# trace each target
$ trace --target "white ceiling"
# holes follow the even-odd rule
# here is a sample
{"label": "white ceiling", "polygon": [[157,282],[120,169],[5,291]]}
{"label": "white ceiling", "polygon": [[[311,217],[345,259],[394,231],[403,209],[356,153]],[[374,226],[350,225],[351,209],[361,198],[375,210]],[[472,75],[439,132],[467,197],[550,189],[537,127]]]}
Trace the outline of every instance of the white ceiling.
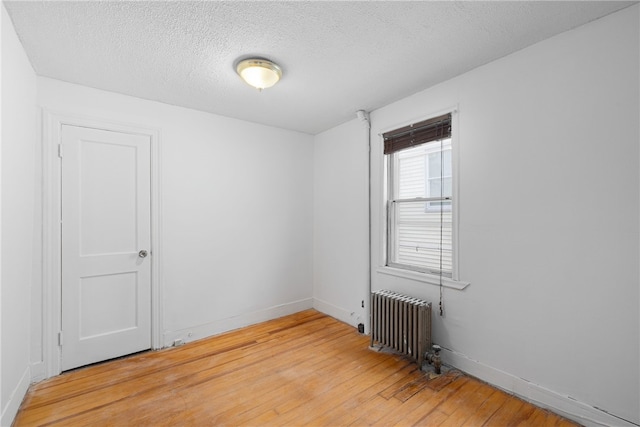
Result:
{"label": "white ceiling", "polygon": [[[445,2],[351,1],[329,2],[162,1],[140,2],[106,1],[5,1],[6,8],[37,74],[78,84],[274,126],[315,134],[353,118],[357,109],[373,110],[547,38],[631,5],[636,2],[597,1],[535,2]],[[233,66],[237,59],[250,55],[262,56],[278,62],[283,69],[283,79],[275,87],[259,92],[243,83],[235,73]]]}

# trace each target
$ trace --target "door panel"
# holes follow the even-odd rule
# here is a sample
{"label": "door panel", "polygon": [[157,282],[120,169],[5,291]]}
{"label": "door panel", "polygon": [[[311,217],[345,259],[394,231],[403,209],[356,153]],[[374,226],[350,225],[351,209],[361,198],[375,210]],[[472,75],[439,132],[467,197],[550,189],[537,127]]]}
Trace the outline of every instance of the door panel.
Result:
{"label": "door panel", "polygon": [[136,159],[137,147],[112,144],[97,141],[85,140],[80,145],[80,192],[81,214],[80,219],[81,255],[90,255],[116,253],[137,252],[138,245],[136,231],[137,220],[136,213],[137,202],[135,185],[137,168]]}
{"label": "door panel", "polygon": [[147,349],[151,347],[151,257],[139,257],[140,250],[150,251],[150,137],[74,126],[62,125],[62,354],[61,367],[65,370]]}
{"label": "door panel", "polygon": [[124,273],[80,278],[80,291],[79,335],[80,340],[89,339],[101,335],[133,329],[137,327],[138,310],[136,306],[138,286],[136,272]]}

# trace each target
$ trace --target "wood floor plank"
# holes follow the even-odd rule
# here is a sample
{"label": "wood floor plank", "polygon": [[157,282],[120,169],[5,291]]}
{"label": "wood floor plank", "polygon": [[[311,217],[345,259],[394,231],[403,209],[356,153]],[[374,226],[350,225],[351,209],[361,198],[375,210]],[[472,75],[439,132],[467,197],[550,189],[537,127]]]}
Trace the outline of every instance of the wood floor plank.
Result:
{"label": "wood floor plank", "polygon": [[517,425],[519,427],[523,427],[527,426],[534,427],[540,425],[548,425],[547,420],[549,413],[541,408],[535,408],[531,413],[526,419],[522,419]]}
{"label": "wood floor plank", "polygon": [[[247,393],[258,396],[286,396],[297,391],[292,389],[282,390],[282,388],[291,385],[300,389],[302,385],[312,381],[314,377],[318,375],[318,369],[324,370],[329,369],[331,358],[336,356],[341,350],[335,349],[320,353],[315,357],[310,359],[308,350],[300,352],[299,357],[294,358],[293,354],[288,354],[286,364],[271,364],[266,367],[267,371],[254,370],[250,377],[244,379],[246,387],[227,387],[224,393],[218,394],[224,401],[215,412],[210,412],[211,416],[210,420],[216,423],[221,422],[231,416],[237,417],[255,408],[258,402],[262,402],[264,397],[259,400],[249,400],[243,399]],[[332,344],[332,346],[349,348],[343,339],[336,339]],[[235,376],[229,379],[236,384],[240,378]],[[221,386],[219,384],[210,384],[214,389],[211,393]],[[279,401],[270,401],[273,406]],[[323,361],[323,355],[329,358]]]}
{"label": "wood floor plank", "polygon": [[422,405],[417,406],[411,411],[406,413],[404,417],[394,425],[401,426],[414,425],[418,424],[424,419],[429,417],[432,412],[437,410],[440,405],[444,402],[452,395],[456,393],[469,379],[465,377],[460,377],[449,384],[447,388],[435,393]]}
{"label": "wood floor plank", "polygon": [[569,426],[574,424],[563,418],[508,395],[477,380],[455,372],[432,379],[402,356],[370,350],[368,337],[358,334],[353,328],[314,310],[305,311],[174,348],[144,353],[75,370],[32,386],[15,420],[14,426],[124,426],[281,425],[385,425],[434,425],[451,426],[472,425]]}
{"label": "wood floor plank", "polygon": [[[364,366],[360,360],[353,360],[345,371],[340,366],[341,375],[328,375],[322,378],[315,384],[310,384],[305,387],[307,394],[302,398],[297,398],[294,405],[288,405],[275,408],[282,414],[279,420],[288,425],[312,423],[314,417],[323,414],[342,403],[352,395],[360,392],[367,387],[367,379],[387,370],[397,364],[397,360],[381,358],[372,363]],[[309,400],[313,401],[313,411],[309,411],[307,407]]]}
{"label": "wood floor plank", "polygon": [[[375,425],[380,419],[386,415],[388,411],[397,411],[401,410],[402,402],[393,399],[389,401],[378,395],[369,401],[358,410],[354,411],[353,416],[358,417],[347,424],[352,426]],[[341,426],[346,424],[337,424]]]}
{"label": "wood floor plank", "polygon": [[[85,380],[95,381],[97,375],[106,374],[98,382],[102,382],[109,379],[117,383],[119,376],[126,377],[131,374],[133,367],[131,363],[140,364],[139,369],[144,369],[151,364],[157,369],[178,363],[185,358],[192,359],[199,356],[204,357],[213,354],[219,353],[246,346],[254,345],[258,341],[263,341],[267,336],[271,338],[282,332],[294,327],[299,330],[308,323],[318,319],[331,320],[314,311],[304,311],[294,315],[262,323],[253,327],[218,335],[215,341],[201,340],[189,344],[189,352],[171,352],[175,349],[166,349],[161,352],[150,352],[142,354],[138,357],[116,360],[108,364],[101,364],[75,370],[72,376],[62,375],[36,385],[34,389],[43,390],[49,387],[57,387],[63,383],[72,383]],[[320,328],[324,325],[313,322],[312,325]]]}
{"label": "wood floor plank", "polygon": [[[417,370],[417,365],[406,360],[404,365],[399,365],[398,370],[394,372],[392,369],[382,375],[370,387],[355,395],[316,419],[318,425],[349,425],[355,422],[372,407],[376,408],[379,404],[378,399],[381,398],[380,393],[390,385],[395,383],[398,378],[414,374]],[[390,404],[396,406],[392,403],[383,405],[386,410],[391,410]]]}
{"label": "wood floor plank", "polygon": [[455,412],[462,406],[466,406],[470,397],[474,395],[477,390],[482,387],[482,384],[470,378],[467,378],[465,383],[459,388],[452,393],[448,395],[446,399],[439,405],[438,409],[447,415],[451,415]]}
{"label": "wood floor plank", "polygon": [[429,413],[426,417],[421,418],[421,419],[412,425],[416,426],[437,426],[441,424],[450,416],[439,409],[435,409]]}
{"label": "wood floor plank", "polygon": [[[235,338],[224,335],[210,347],[203,346],[197,343],[189,347],[189,352],[173,351],[177,349],[169,349],[162,352],[153,352],[133,358],[115,361],[110,364],[111,368],[106,368],[107,364],[99,365],[74,372],[74,375],[62,375],[53,379],[57,391],[56,395],[42,395],[42,399],[35,399],[31,406],[36,407],[40,405],[52,403],[51,399],[58,400],[64,400],[70,398],[80,390],[85,393],[93,389],[102,388],[124,381],[134,381],[152,372],[156,374],[165,370],[172,370],[181,365],[185,365],[201,359],[210,361],[215,357],[219,357],[215,362],[219,365],[223,364],[225,355],[233,360],[237,360],[235,350],[249,352],[256,346],[252,339],[250,343],[246,339],[242,340],[243,344],[239,346],[237,338],[230,341],[229,338]],[[288,339],[292,341],[298,340],[302,336],[310,336],[315,330],[305,326],[291,333]],[[326,329],[328,324],[322,322],[314,326],[316,330]],[[44,390],[50,385],[45,382],[36,390]]]}
{"label": "wood floor plank", "polygon": [[[148,375],[124,380],[116,387],[103,388],[87,387],[86,393],[67,398],[65,408],[56,408],[57,415],[65,420],[71,414],[80,410],[85,411],[78,421],[88,419],[91,415],[88,411],[95,408],[99,409],[109,402],[117,408],[128,403],[124,400],[130,393],[130,383],[135,382],[137,397],[140,402],[157,399],[157,394],[163,391],[162,384],[171,383],[173,391],[199,385],[202,390],[206,382],[216,380],[215,388],[218,394],[215,398],[222,398],[229,386],[242,381],[246,381],[248,376],[255,375],[256,371],[248,368],[274,356],[274,350],[270,347],[261,352],[257,351],[249,354],[237,349],[227,354],[217,354],[218,360],[213,355],[209,360],[198,357],[180,365],[185,370],[181,373],[176,370],[163,370],[160,375]],[[295,363],[297,355],[301,361],[309,351],[303,351],[291,346],[285,346],[280,350],[288,352],[289,357],[285,360],[279,360],[279,365],[262,365],[264,370],[270,370],[280,366]],[[334,329],[325,327],[314,337],[320,341],[326,338],[334,340],[342,336]],[[315,341],[308,335],[294,339],[295,346],[314,345],[319,341]],[[39,415],[36,408],[33,416]]]}
{"label": "wood floor plank", "polygon": [[501,406],[482,426],[506,425],[511,424],[511,420],[518,416],[523,409],[524,403],[518,399],[513,398],[507,400],[504,405]]}
{"label": "wood floor plank", "polygon": [[463,425],[465,421],[469,419],[478,409],[496,390],[485,384],[483,384],[476,380],[470,379],[468,384],[477,384],[478,386],[470,392],[467,395],[463,404],[457,405],[453,410],[445,422],[440,425],[450,427],[458,427]]}
{"label": "wood floor plank", "polygon": [[[184,353],[180,365],[172,364],[173,369],[164,369],[145,374],[140,372],[120,381],[115,387],[100,387],[99,378],[94,382],[82,382],[83,388],[75,392],[64,395],[65,406],[55,405],[55,411],[60,418],[64,418],[75,412],[89,410],[93,408],[100,408],[105,404],[110,402],[115,403],[129,395],[131,387],[135,387],[138,396],[142,396],[146,393],[159,389],[166,384],[171,384],[172,388],[188,387],[225,375],[229,376],[239,370],[249,374],[254,371],[247,368],[257,364],[273,356],[275,349],[297,355],[293,346],[286,345],[282,347],[266,347],[263,352],[254,351],[247,352],[242,349],[235,349],[226,353],[212,352],[210,358],[201,358],[199,350],[192,354],[184,352],[182,348],[169,350],[166,354]],[[335,329],[341,325],[332,325],[332,327],[323,327],[314,336],[305,334],[295,335],[295,339],[281,343],[288,344],[293,343],[297,348],[306,345],[314,345],[326,339],[334,339],[348,332],[341,328]],[[49,399],[51,405],[34,405],[31,409],[30,416],[35,420],[48,416],[54,404],[61,401],[62,397],[58,396],[54,399]],[[60,386],[63,393],[68,390],[67,382]],[[290,363],[290,360],[283,360],[282,364]],[[220,380],[219,386],[225,384]]]}
{"label": "wood floor plank", "polygon": [[379,393],[384,399],[389,400],[406,387],[417,380],[417,378],[415,374],[417,370],[417,365],[415,370],[411,373],[400,378],[384,390]]}
{"label": "wood floor plank", "polygon": [[[434,407],[433,403],[437,401],[433,398],[439,393],[428,388],[424,388],[419,392],[401,405],[401,410],[395,411],[389,411],[381,418],[376,423],[377,425],[386,426],[400,425],[403,421],[407,421],[406,415],[414,412],[418,408],[430,408]],[[399,402],[398,400],[392,399],[391,402]],[[418,415],[416,419],[421,418]],[[412,423],[408,423],[409,426]]]}
{"label": "wood floor plank", "polygon": [[[366,381],[361,382],[361,391],[352,393],[348,399],[343,399],[338,403],[333,399],[334,406],[323,414],[315,418],[319,423],[325,425],[335,425],[364,424],[364,422],[357,423],[364,413],[371,420],[373,412],[379,409],[377,402],[378,399],[383,399],[378,395],[387,385],[395,382],[398,376],[407,375],[412,375],[417,371],[415,365],[405,360],[398,360],[398,364],[376,374],[367,375]],[[390,410],[393,404],[388,403],[383,406]]]}

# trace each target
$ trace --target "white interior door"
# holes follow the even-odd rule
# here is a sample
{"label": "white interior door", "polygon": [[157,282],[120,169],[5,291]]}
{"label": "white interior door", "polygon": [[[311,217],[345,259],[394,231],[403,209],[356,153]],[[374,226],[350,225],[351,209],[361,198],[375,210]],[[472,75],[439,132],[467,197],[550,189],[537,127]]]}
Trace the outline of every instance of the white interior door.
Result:
{"label": "white interior door", "polygon": [[63,125],[61,134],[62,172],[62,302],[61,369],[66,370],[151,348],[151,324],[150,165],[150,137],[91,128]]}

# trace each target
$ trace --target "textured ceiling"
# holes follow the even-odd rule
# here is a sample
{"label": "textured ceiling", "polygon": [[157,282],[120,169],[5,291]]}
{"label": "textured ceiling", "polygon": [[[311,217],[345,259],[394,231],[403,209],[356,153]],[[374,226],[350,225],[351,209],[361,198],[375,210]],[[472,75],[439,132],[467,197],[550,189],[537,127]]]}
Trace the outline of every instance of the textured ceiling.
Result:
{"label": "textured ceiling", "polygon": [[[145,2],[101,1],[70,2],[46,1],[5,1],[5,5],[37,74],[78,84],[265,124],[315,134],[353,118],[357,109],[373,110],[539,41],[635,3],[610,1],[594,2],[397,2],[331,2],[159,1]],[[233,66],[237,59],[250,55],[266,57],[280,64],[284,73],[281,83],[260,93],[243,83],[235,73]]]}

